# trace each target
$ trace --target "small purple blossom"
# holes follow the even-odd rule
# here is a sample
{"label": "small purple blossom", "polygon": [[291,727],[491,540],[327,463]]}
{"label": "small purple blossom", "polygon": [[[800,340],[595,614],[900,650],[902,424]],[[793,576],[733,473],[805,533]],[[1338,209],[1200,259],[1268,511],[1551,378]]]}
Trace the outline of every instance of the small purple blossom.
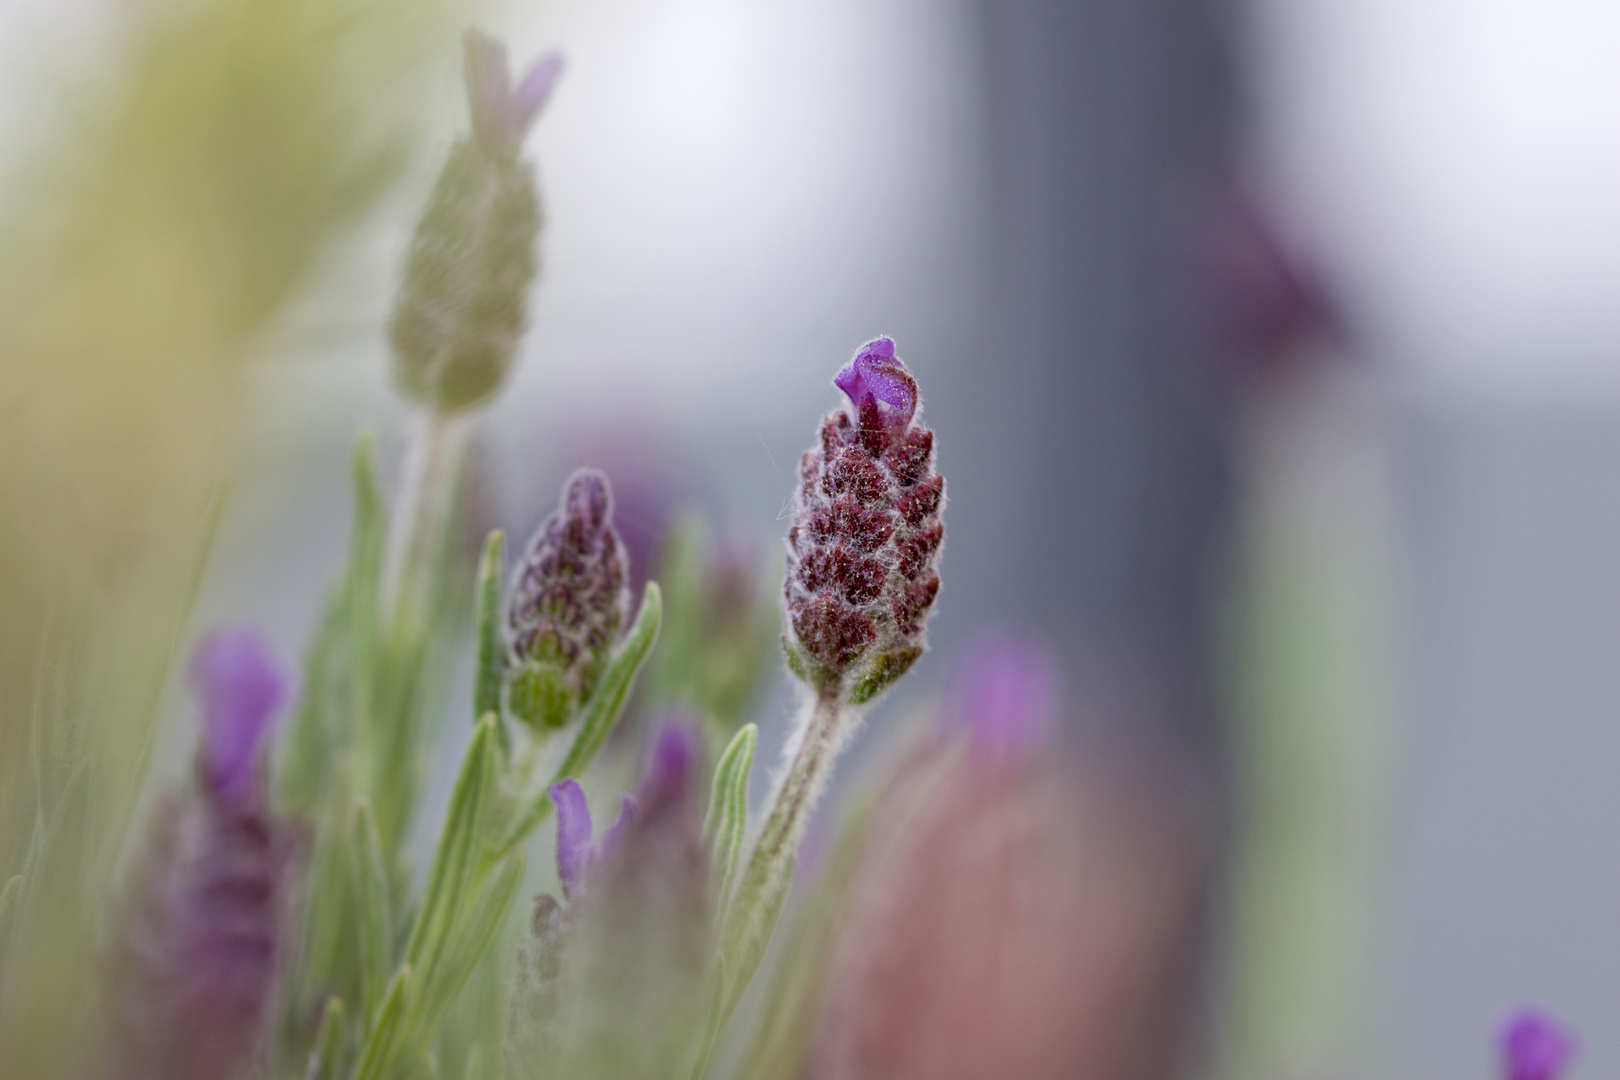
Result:
{"label": "small purple blossom", "polygon": [[687,799],[693,765],[698,753],[696,733],[690,725],[680,720],[666,719],[657,729],[647,767],[637,787],[637,799],[642,806],[651,807],[683,803]]}
{"label": "small purple blossom", "polygon": [[917,402],[917,383],[895,357],[894,341],[887,337],[879,337],[862,346],[855,356],[834,378],[834,385],[848,396],[855,411],[857,420],[865,421],[864,410],[872,408],[884,427],[894,432],[904,431],[914,415]]}
{"label": "small purple blossom", "polygon": [[261,752],[270,724],[287,697],[287,681],[262,635],[253,628],[220,629],[208,635],[193,653],[189,677],[203,705],[203,732],[198,754],[198,772],[204,790],[234,809],[242,810],[258,800]]}
{"label": "small purple blossom", "polygon": [[981,640],[971,651],[948,691],[945,716],[952,725],[969,732],[976,757],[983,761],[1004,757],[1022,759],[1037,751],[1050,735],[1059,708],[1060,684],[1057,666],[1049,651],[1036,640],[1009,633]]}
{"label": "small purple blossom", "polygon": [[566,899],[574,900],[584,893],[592,867],[614,849],[639,817],[640,808],[635,798],[627,794],[621,796],[620,814],[616,822],[606,830],[600,845],[592,844],[594,826],[585,795],[577,781],[571,778],[550,786],[549,795],[557,810],[556,859],[559,879]]}
{"label": "small purple blossom", "polygon": [[1544,1013],[1533,1009],[1521,1009],[1509,1015],[1500,1025],[1498,1038],[1506,1080],[1558,1080],[1573,1058],[1579,1045],[1575,1036]]}
{"label": "small purple blossom", "polygon": [[500,41],[470,28],[465,35],[465,73],[475,140],[488,152],[497,156],[515,154],[555,87],[565,64],[559,53],[545,53],[533,63],[514,89],[506,49]]}

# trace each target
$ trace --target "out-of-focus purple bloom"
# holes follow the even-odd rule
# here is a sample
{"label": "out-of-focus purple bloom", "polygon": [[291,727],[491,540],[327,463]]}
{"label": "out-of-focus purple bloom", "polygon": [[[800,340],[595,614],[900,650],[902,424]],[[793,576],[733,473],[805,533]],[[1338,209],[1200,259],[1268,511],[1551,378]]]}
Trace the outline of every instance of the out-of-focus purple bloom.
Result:
{"label": "out-of-focus purple bloom", "polygon": [[559,878],[566,899],[573,900],[584,894],[592,868],[618,845],[640,816],[640,807],[635,797],[622,794],[619,818],[605,832],[600,845],[592,844],[594,826],[585,795],[577,781],[571,778],[550,786],[549,794],[557,810],[556,860]]}
{"label": "out-of-focus purple bloom", "polygon": [[231,628],[211,632],[196,649],[190,667],[190,679],[203,705],[203,733],[198,755],[198,777],[205,791],[238,810],[259,797],[260,752],[271,723],[287,696],[287,682],[261,634],[253,628]]}
{"label": "out-of-focus purple bloom", "polygon": [[300,831],[271,816],[260,779],[262,752],[271,721],[285,693],[285,683],[263,642],[251,631],[227,631],[210,636],[194,655],[191,671],[204,703],[204,729],[197,760],[198,789],[162,805],[134,874],[132,893],[118,925],[118,984],[106,1075],[124,1080],[235,1080],[253,1075],[258,1066],[274,991],[292,864],[302,848]]}
{"label": "out-of-focus purple bloom", "polygon": [[1021,759],[1037,751],[1051,734],[1060,702],[1060,683],[1057,666],[1050,652],[1039,641],[1008,633],[984,639],[971,647],[965,662],[949,686],[945,707],[947,722],[970,733],[975,755],[980,761],[1007,758]]}
{"label": "out-of-focus purple bloom", "polygon": [[537,59],[513,89],[506,49],[500,41],[470,28],[465,35],[465,73],[475,140],[489,153],[497,156],[515,154],[554,89],[565,63],[559,53],[548,53]]}
{"label": "out-of-focus purple bloom", "polygon": [[682,720],[666,719],[658,726],[646,769],[638,785],[636,798],[644,808],[655,808],[670,804],[683,804],[687,800],[693,764],[698,754],[697,736],[693,727]]}
{"label": "out-of-focus purple bloom", "polygon": [[1190,260],[1193,296],[1202,328],[1221,365],[1237,378],[1260,376],[1288,364],[1301,340],[1312,338],[1338,339],[1344,336],[1343,318],[1316,268],[1285,245],[1262,203],[1236,179],[1226,178],[1212,194],[1199,217]]}
{"label": "out-of-focus purple bloom", "polygon": [[584,792],[576,780],[570,778],[551,786],[548,793],[557,811],[557,830],[555,851],[558,873],[565,897],[572,897],[582,891],[585,873],[590,854],[593,824]]}
{"label": "out-of-focus purple bloom", "polygon": [[904,431],[914,415],[917,402],[917,383],[896,357],[894,341],[887,337],[879,337],[862,346],[855,356],[834,378],[834,385],[848,396],[855,411],[855,419],[865,421],[864,411],[871,409],[884,427],[895,432]]}
{"label": "out-of-focus purple bloom", "polygon": [[1578,1045],[1575,1036],[1542,1012],[1532,1009],[1522,1009],[1508,1016],[1499,1028],[1499,1042],[1506,1080],[1557,1080],[1573,1059]]}

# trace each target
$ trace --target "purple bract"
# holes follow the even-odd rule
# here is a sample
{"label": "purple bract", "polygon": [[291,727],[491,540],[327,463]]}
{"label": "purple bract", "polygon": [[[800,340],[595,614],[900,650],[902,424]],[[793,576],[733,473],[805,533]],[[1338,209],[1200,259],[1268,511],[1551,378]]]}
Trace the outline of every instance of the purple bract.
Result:
{"label": "purple bract", "polygon": [[833,383],[848,396],[856,413],[856,419],[865,421],[864,411],[871,408],[883,426],[892,431],[903,431],[909,424],[915,412],[917,401],[917,383],[896,357],[893,339],[880,337],[862,346],[855,356],[834,378]]}
{"label": "purple bract", "polygon": [[505,46],[497,40],[476,30],[468,30],[465,36],[465,73],[475,140],[488,152],[497,156],[515,154],[555,87],[564,63],[561,54],[549,53],[537,58],[514,89]]}
{"label": "purple bract", "polygon": [[198,770],[203,789],[229,806],[241,810],[257,800],[260,753],[273,718],[287,697],[287,682],[262,636],[251,627],[217,630],[206,637],[193,654],[189,675],[203,705],[203,733],[198,755]]}

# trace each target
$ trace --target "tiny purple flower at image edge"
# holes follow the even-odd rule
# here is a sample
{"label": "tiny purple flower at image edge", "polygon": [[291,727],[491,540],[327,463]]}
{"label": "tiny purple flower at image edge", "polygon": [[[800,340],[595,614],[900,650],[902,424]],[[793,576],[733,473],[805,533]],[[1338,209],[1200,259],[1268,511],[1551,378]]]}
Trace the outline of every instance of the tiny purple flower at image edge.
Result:
{"label": "tiny purple flower at image edge", "polygon": [[1499,1028],[1498,1041],[1506,1080],[1557,1080],[1562,1077],[1578,1051],[1578,1041],[1575,1035],[1540,1010],[1525,1008],[1514,1011],[1504,1019]]}

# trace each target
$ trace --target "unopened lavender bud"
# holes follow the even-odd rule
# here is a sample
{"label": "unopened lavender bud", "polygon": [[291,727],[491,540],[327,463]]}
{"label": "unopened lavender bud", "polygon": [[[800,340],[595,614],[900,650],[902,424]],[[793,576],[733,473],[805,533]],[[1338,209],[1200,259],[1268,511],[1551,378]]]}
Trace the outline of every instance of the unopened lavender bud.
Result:
{"label": "unopened lavender bud", "polygon": [[582,468],[567,481],[560,508],[541,525],[517,566],[509,592],[506,624],[513,672],[508,699],[514,713],[532,725],[551,728],[565,723],[591,692],[628,619],[628,571],[623,546],[612,524],[612,494],[605,474]]}
{"label": "unopened lavender bud", "polygon": [[1563,1075],[1576,1054],[1577,1042],[1574,1035],[1546,1015],[1536,1010],[1524,1009],[1505,1018],[1500,1028],[1499,1041],[1505,1080],[1556,1080]]}
{"label": "unopened lavender bud", "polygon": [[412,240],[389,329],[399,385],[406,394],[439,413],[453,413],[481,402],[499,388],[527,324],[528,294],[538,269],[537,238],[543,221],[533,167],[520,158],[522,141],[550,95],[563,65],[555,54],[541,58],[513,88],[503,45],[472,29],[466,34],[466,76],[473,131],[453,145]]}
{"label": "unopened lavender bud", "polygon": [[919,398],[916,381],[896,356],[890,338],[868,342],[833,381],[849,397],[850,409],[831,412],[822,423],[818,446],[804,454],[788,548],[786,595],[789,660],[796,673],[822,695],[840,692],[857,705],[877,695],[908,669],[923,652],[925,625],[939,588],[937,564],[943,537],[944,480],[934,470],[933,432],[914,421]]}
{"label": "unopened lavender bud", "polygon": [[191,673],[204,706],[204,733],[198,750],[195,791],[161,806],[146,850],[136,864],[131,898],[118,927],[114,1018],[106,1075],[127,1080],[234,1080],[256,1074],[273,1001],[292,863],[301,845],[298,831],[271,815],[262,781],[266,737],[285,692],[285,682],[256,633],[234,630],[209,637],[194,656]]}

